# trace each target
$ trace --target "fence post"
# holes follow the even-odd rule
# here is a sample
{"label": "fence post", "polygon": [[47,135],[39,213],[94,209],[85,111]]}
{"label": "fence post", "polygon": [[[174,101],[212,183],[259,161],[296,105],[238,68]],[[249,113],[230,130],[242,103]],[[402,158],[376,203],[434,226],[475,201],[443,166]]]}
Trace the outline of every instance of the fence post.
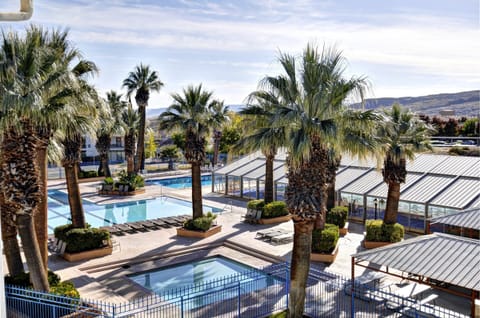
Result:
{"label": "fence post", "polygon": [[238,316],[236,317],[240,317],[241,313],[241,290],[240,281],[238,281],[238,297],[237,301],[238,305]]}
{"label": "fence post", "polygon": [[352,284],[351,293],[351,317],[354,318],[355,316],[355,290],[354,285],[355,287],[355,282],[353,279],[351,283]]}
{"label": "fence post", "polygon": [[181,311],[181,318],[185,317],[184,316],[184,305],[183,296],[180,296],[181,302],[181,307],[180,305],[181,309],[180,307]]}
{"label": "fence post", "polygon": [[289,275],[289,264],[287,261],[285,264],[285,278],[286,302],[286,306],[287,310],[289,306],[289,282],[290,284]]}

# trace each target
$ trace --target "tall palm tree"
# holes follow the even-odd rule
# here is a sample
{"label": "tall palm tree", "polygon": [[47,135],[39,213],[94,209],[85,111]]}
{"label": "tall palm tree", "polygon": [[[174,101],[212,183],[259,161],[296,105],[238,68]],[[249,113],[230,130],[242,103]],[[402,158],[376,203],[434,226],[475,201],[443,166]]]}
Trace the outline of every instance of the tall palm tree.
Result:
{"label": "tall palm tree", "polygon": [[137,130],[140,119],[137,111],[133,109],[130,102],[127,107],[122,114],[122,124],[125,135],[124,136],[124,144],[125,158],[127,162],[127,174],[130,176],[135,173],[134,168],[135,140],[137,136]]}
{"label": "tall palm tree", "polygon": [[159,92],[164,83],[159,80],[157,72],[150,69],[148,65],[139,64],[141,65],[136,66],[134,71],[129,73],[128,77],[123,82],[123,87],[126,87],[127,91],[127,96],[130,98],[135,91],[135,100],[137,104],[140,118],[135,166],[135,173],[137,173],[144,168],[144,151],[146,120],[146,109],[151,91]]}
{"label": "tall palm tree", "polygon": [[219,151],[220,147],[220,143],[222,136],[222,123],[226,121],[225,119],[228,118],[229,107],[228,106],[224,106],[224,102],[220,102],[213,107],[216,109],[213,109],[214,115],[221,119],[219,121],[219,126],[215,127],[213,127],[213,132],[214,150],[212,163],[213,167],[215,167],[218,161]]}
{"label": "tall palm tree", "polygon": [[[260,83],[261,90],[253,93],[257,96],[262,96],[261,100],[275,108],[275,115],[270,118],[270,127],[288,126],[285,143],[287,149],[288,183],[285,193],[286,202],[294,224],[294,237],[291,268],[291,282],[289,309],[289,317],[301,317],[304,309],[305,291],[310,263],[312,232],[316,222],[320,221],[320,230],[324,224],[326,208],[327,188],[331,178],[327,172],[332,161],[331,148],[339,150],[348,144],[352,153],[363,148],[344,139],[343,133],[344,121],[343,116],[354,111],[346,111],[343,104],[348,95],[358,92],[362,97],[367,83],[363,77],[347,79],[343,79],[344,59],[341,54],[332,49],[324,48],[321,53],[309,44],[304,51],[300,61],[288,54],[280,54],[279,60],[285,74],[275,77],[266,76]],[[363,115],[369,124],[373,113]]]}
{"label": "tall palm tree", "polygon": [[164,112],[160,116],[160,129],[184,131],[186,144],[185,149],[185,158],[191,164],[192,182],[192,193],[193,219],[203,216],[202,204],[201,167],[206,158],[205,149],[207,138],[210,134],[212,129],[219,126],[226,118],[225,112],[218,112],[220,102],[212,99],[212,92],[203,90],[201,84],[195,87],[190,86],[183,90],[183,96],[179,94],[172,94],[173,104]]}
{"label": "tall palm tree", "polygon": [[398,205],[400,197],[400,185],[406,181],[406,161],[415,159],[415,153],[433,149],[430,143],[430,136],[435,132],[432,127],[421,120],[413,113],[407,110],[402,110],[401,106],[397,103],[393,105],[391,110],[384,110],[385,118],[379,128],[378,135],[383,146],[384,160],[384,166],[382,170],[383,180],[388,184],[388,190],[386,207],[384,217],[384,224],[393,224],[397,222],[398,209]]}
{"label": "tall palm tree", "polygon": [[117,94],[115,91],[109,91],[106,100],[107,111],[100,114],[100,119],[101,123],[99,128],[96,133],[97,137],[96,148],[99,154],[100,159],[100,163],[98,171],[99,176],[111,177],[111,172],[109,166],[109,154],[111,146],[111,140],[113,135],[122,131],[121,126],[121,116],[127,104],[121,100],[122,95]]}
{"label": "tall palm tree", "polygon": [[276,124],[278,123],[271,123],[271,118],[275,117],[275,110],[274,106],[279,104],[278,100],[273,100],[260,91],[252,93],[249,97],[247,107],[241,110],[240,114],[248,116],[249,120],[246,126],[247,134],[240,139],[235,148],[247,151],[260,150],[266,159],[265,166],[265,176],[264,201],[266,205],[274,200],[274,187],[273,172],[274,160],[278,149],[284,145],[287,138],[287,132],[288,126],[284,123]]}

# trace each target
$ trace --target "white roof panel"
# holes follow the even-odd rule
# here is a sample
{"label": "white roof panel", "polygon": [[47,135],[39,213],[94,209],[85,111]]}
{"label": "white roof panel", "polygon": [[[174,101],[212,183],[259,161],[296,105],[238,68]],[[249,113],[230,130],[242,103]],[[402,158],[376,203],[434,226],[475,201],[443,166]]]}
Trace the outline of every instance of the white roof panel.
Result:
{"label": "white roof panel", "polygon": [[[407,173],[406,180],[406,182],[400,186],[400,192],[404,191],[411,185],[421,178],[421,177],[425,175],[418,173]],[[367,194],[370,196],[380,197],[387,198],[388,186],[385,182],[381,182],[383,183],[381,184]]]}
{"label": "white roof panel", "polygon": [[451,175],[461,175],[469,170],[473,168],[473,166],[479,162],[480,158],[476,157],[456,156],[448,156],[448,158],[437,165],[432,169],[428,172],[433,173]]}
{"label": "white roof panel", "polygon": [[342,189],[344,187],[358,178],[369,171],[365,169],[355,168],[353,168],[349,167],[336,175],[335,185],[335,189],[338,190]]}
{"label": "white roof panel", "polygon": [[257,159],[255,158],[263,157],[260,152],[255,152],[251,154],[250,154],[230,163],[223,167],[214,171],[214,174],[219,175],[226,175],[230,173],[232,171],[247,164],[253,160]]}
{"label": "white roof panel", "polygon": [[445,160],[450,156],[443,155],[421,154],[417,155],[413,161],[409,160],[407,162],[406,168],[408,172],[416,172],[423,173],[428,172]]}
{"label": "white roof panel", "polygon": [[449,176],[427,175],[414,185],[406,190],[405,192],[400,194],[400,200],[405,201],[415,202],[422,203],[426,203],[437,194],[441,191],[448,186],[448,185],[454,178],[453,176]]}
{"label": "white roof panel", "polygon": [[430,202],[430,205],[435,205],[453,208],[463,209],[475,199],[480,193],[480,179],[472,178],[460,178],[448,187],[447,189],[440,193],[440,195]]}
{"label": "white roof panel", "polygon": [[255,170],[263,167],[264,170],[265,163],[265,159],[262,159],[258,158],[254,160],[250,160],[250,162],[228,173],[229,176],[235,176],[240,177]]}
{"label": "white roof panel", "polygon": [[370,191],[384,181],[381,172],[375,169],[363,175],[357,180],[349,184],[345,187],[340,189],[342,192],[346,192],[356,194],[362,195]]}
{"label": "white roof panel", "polygon": [[[265,179],[266,168],[265,167],[264,161],[263,160],[263,164],[256,169],[242,176],[245,178],[256,179],[260,178],[261,180]],[[274,170],[278,168],[283,165],[284,165],[284,162],[280,161],[274,160],[273,164],[273,168]]]}

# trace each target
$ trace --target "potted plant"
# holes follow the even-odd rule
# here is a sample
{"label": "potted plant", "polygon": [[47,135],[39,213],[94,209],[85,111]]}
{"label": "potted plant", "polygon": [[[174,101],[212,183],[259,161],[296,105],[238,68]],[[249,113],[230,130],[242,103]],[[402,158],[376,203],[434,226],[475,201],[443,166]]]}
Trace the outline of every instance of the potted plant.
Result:
{"label": "potted plant", "polygon": [[328,223],[336,225],[339,227],[339,231],[340,235],[346,235],[348,232],[348,225],[349,225],[347,221],[348,215],[348,207],[340,206],[336,206],[333,208],[327,213],[326,218],[326,223]]}
{"label": "potted plant", "polygon": [[217,216],[211,212],[208,212],[207,214],[201,217],[187,220],[183,225],[183,227],[177,228],[177,235],[185,237],[206,238],[220,232],[221,230],[221,226],[213,223]]}
{"label": "potted plant", "polygon": [[114,181],[112,177],[106,177],[102,185],[102,190],[100,191],[109,192],[113,191],[114,183]]}
{"label": "potted plant", "polygon": [[273,201],[264,206],[263,209],[260,220],[258,220],[258,223],[263,224],[267,224],[280,223],[290,221],[291,217],[289,214],[286,204],[282,201]]}
{"label": "potted plant", "polygon": [[397,223],[393,224],[387,224],[383,223],[383,220],[366,220],[366,233],[364,243],[364,247],[368,249],[373,248],[379,247],[391,244],[402,240],[404,236],[404,228],[401,224]]}
{"label": "potted plant", "polygon": [[317,261],[329,263],[333,263],[338,253],[338,249],[339,229],[337,225],[326,223],[323,230],[314,229],[312,233],[312,249],[310,259],[313,261]]}
{"label": "potted plant", "polygon": [[54,229],[54,234],[56,238],[66,243],[65,251],[62,256],[66,260],[71,262],[83,260],[100,257],[111,254],[113,249],[110,238],[110,233],[105,230],[90,227],[88,224],[86,228],[75,228],[70,224],[59,226]]}

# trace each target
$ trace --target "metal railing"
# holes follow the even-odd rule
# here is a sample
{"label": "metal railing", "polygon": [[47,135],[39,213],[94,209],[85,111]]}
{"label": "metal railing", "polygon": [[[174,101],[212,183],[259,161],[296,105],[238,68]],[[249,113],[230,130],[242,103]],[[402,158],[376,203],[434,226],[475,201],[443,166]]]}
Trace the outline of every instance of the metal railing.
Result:
{"label": "metal railing", "polygon": [[[181,288],[169,290],[121,304],[116,304],[95,300],[78,299],[59,296],[11,286],[5,288],[7,311],[7,317],[43,317],[47,318],[68,317],[174,317],[265,317],[271,314],[288,308],[289,294],[289,263],[282,263],[259,269],[247,270],[241,273]],[[380,289],[356,283],[353,290],[351,280],[326,272],[316,271],[310,275],[306,291],[305,314],[311,317],[438,317],[464,318],[469,316],[419,300],[396,295],[387,288]]]}

